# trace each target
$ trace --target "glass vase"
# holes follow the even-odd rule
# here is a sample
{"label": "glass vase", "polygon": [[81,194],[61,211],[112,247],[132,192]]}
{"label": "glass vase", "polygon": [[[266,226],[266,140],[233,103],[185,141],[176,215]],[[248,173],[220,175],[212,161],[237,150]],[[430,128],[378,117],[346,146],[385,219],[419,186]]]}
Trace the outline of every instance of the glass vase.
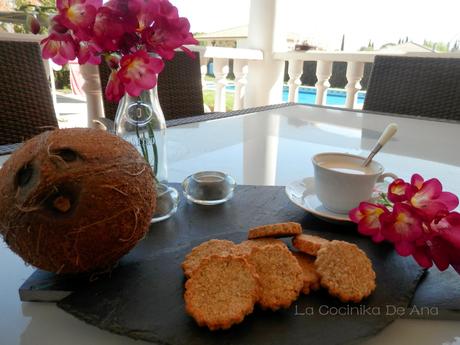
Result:
{"label": "glass vase", "polygon": [[143,91],[138,97],[134,97],[127,94],[120,100],[115,118],[115,128],[116,134],[136,147],[138,151],[146,160],[152,168],[156,180],[157,198],[157,204],[155,213],[151,222],[157,222],[167,219],[176,212],[178,201],[178,191],[168,185],[167,168],[166,135],[166,122],[158,98],[157,87],[152,89]]}

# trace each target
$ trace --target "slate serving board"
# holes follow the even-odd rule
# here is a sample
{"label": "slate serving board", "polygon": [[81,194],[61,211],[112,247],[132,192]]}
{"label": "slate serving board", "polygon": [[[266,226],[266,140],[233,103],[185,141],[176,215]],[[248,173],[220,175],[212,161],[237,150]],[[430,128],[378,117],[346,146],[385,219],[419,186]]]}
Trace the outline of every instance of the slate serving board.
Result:
{"label": "slate serving board", "polygon": [[[75,291],[60,301],[58,306],[77,317],[100,328],[131,337],[161,344],[287,344],[300,342],[306,344],[339,344],[353,342],[376,333],[396,318],[403,316],[395,312],[410,308],[414,292],[424,272],[411,259],[398,257],[389,245],[375,245],[367,238],[358,235],[354,224],[334,225],[313,217],[289,202],[282,187],[238,186],[233,199],[222,205],[210,207],[191,204],[182,199],[177,214],[168,221],[153,225],[147,237],[130,252],[111,273],[89,282],[87,276],[81,278]],[[185,255],[196,245],[210,238],[228,239],[239,242],[246,238],[248,228],[259,225],[293,220],[301,223],[306,233],[318,234],[330,239],[343,239],[357,244],[371,257],[377,276],[377,290],[361,304],[346,305],[331,297],[323,290],[301,297],[288,309],[276,312],[256,310],[241,323],[227,331],[211,332],[204,328],[199,328],[191,318],[185,314],[183,296],[185,280],[180,265]],[[65,288],[62,278],[56,291],[70,289],[76,286],[75,280]],[[424,294],[436,293],[438,289],[427,286]],[[418,300],[426,300],[421,294]],[[53,280],[48,275],[48,284]]]}

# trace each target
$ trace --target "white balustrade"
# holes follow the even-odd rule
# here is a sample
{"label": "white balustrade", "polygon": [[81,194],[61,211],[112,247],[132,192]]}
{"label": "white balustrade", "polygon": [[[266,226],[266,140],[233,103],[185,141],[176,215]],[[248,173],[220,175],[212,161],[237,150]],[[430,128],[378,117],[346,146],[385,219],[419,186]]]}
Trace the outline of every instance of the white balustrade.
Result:
{"label": "white balustrade", "polygon": [[[315,85],[317,92],[315,104],[326,105],[326,100],[327,90],[330,86],[329,80],[332,75],[332,70],[333,62],[347,62],[347,69],[346,73],[347,83],[345,87],[346,95],[345,108],[353,108],[357,107],[357,97],[358,91],[362,88],[360,83],[363,76],[365,63],[373,63],[376,55],[393,55],[419,57],[454,58],[460,58],[460,53],[441,53],[422,52],[408,53],[393,51],[386,52],[374,51],[359,52],[325,51],[308,51],[304,52],[292,51],[287,52],[277,52],[273,53],[273,58],[284,61],[289,61],[289,67],[293,63],[297,65],[304,61],[317,61],[317,66],[316,73],[317,81]],[[290,78],[288,82],[289,88],[289,101],[297,101],[298,85],[298,70],[291,66],[288,71]]]}
{"label": "white balustrade", "polygon": [[360,82],[363,76],[364,70],[364,62],[348,62],[347,67],[346,73],[346,77],[348,82],[345,87],[346,92],[346,96],[345,107],[348,108],[354,108],[357,103],[357,92],[362,89]]}
{"label": "white balustrade", "polygon": [[214,111],[226,111],[226,90],[225,88],[228,83],[227,76],[229,72],[229,60],[233,58],[233,72],[235,76],[235,82],[234,100],[232,110],[240,110],[244,105],[246,94],[246,87],[248,82],[247,77],[249,69],[249,61],[263,61],[263,54],[261,50],[252,49],[202,46],[186,46],[191,50],[200,53],[200,59],[202,82],[204,90],[206,85],[205,76],[207,72],[207,63],[211,57],[213,60],[213,70],[215,78],[215,88]]}
{"label": "white balustrade", "polygon": [[327,90],[330,86],[329,80],[332,74],[332,70],[333,64],[331,61],[317,61],[316,73],[317,81],[315,85],[317,90],[315,104],[320,105],[325,105],[327,96]]}
{"label": "white balustrade", "polygon": [[303,73],[303,61],[299,60],[289,60],[288,71],[289,79],[288,84],[289,88],[288,101],[291,102],[298,102],[298,89],[301,84],[301,77]]}
{"label": "white balustrade", "polygon": [[235,76],[235,89],[233,106],[233,110],[237,110],[241,109],[244,105],[244,101],[246,92],[247,79],[248,69],[248,60],[234,60],[233,68],[233,72]]}
{"label": "white balustrade", "polygon": [[215,79],[215,92],[214,107],[214,111],[221,112],[226,112],[226,94],[227,76],[229,72],[229,67],[228,60],[226,59],[215,58],[214,61],[213,67]]}

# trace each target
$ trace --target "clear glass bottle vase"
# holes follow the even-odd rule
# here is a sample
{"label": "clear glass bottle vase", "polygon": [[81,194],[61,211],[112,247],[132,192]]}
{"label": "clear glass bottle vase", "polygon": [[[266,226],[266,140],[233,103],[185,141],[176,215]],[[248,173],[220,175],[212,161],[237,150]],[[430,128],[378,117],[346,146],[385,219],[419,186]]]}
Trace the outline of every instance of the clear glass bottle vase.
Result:
{"label": "clear glass bottle vase", "polygon": [[127,94],[120,100],[115,118],[115,128],[116,134],[136,147],[140,154],[144,157],[151,167],[154,173],[156,179],[157,195],[157,204],[155,213],[151,222],[157,222],[167,219],[176,212],[178,201],[178,191],[168,185],[167,168],[166,135],[166,122],[158,98],[157,87],[152,89],[143,91],[138,97],[134,97]]}

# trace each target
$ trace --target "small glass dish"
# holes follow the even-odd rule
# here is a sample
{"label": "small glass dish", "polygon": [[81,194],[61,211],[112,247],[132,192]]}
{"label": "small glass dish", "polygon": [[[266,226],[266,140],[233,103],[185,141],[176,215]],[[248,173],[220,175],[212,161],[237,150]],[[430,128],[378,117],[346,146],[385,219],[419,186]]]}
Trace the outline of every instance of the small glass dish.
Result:
{"label": "small glass dish", "polygon": [[198,172],[187,177],[182,183],[184,196],[189,200],[195,203],[203,205],[215,205],[223,203],[232,198],[236,183],[233,177],[225,173],[216,171],[204,171],[202,172]]}

